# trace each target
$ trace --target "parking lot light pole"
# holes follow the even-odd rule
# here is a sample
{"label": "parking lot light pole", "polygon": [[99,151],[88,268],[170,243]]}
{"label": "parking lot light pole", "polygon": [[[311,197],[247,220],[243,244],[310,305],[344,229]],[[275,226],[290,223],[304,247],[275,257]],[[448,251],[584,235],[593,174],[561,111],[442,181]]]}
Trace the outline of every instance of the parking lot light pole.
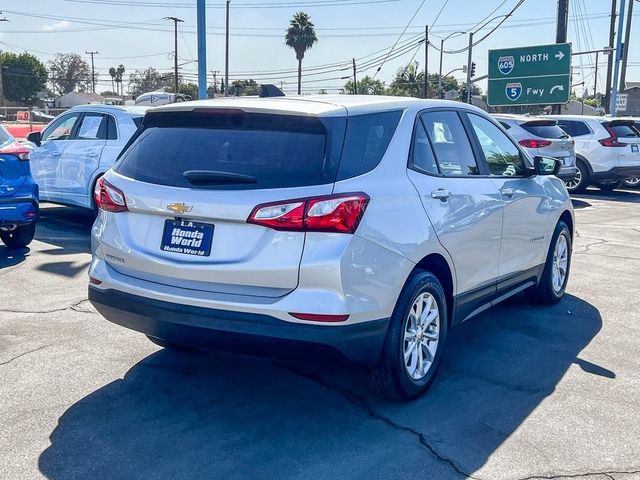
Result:
{"label": "parking lot light pole", "polygon": [[225,50],[225,88],[224,95],[228,97],[229,85],[229,12],[230,0],[226,0],[226,27]]}
{"label": "parking lot light pole", "polygon": [[198,99],[207,99],[207,80],[206,57],[206,4],[205,0],[197,0],[197,35],[198,57]]}
{"label": "parking lot light pole", "polygon": [[624,24],[624,18],[625,0],[621,0],[618,21],[617,40],[615,53],[613,83],[610,104],[610,112],[612,117],[616,117],[617,109],[618,84],[620,69],[620,62],[622,55],[622,40]]}

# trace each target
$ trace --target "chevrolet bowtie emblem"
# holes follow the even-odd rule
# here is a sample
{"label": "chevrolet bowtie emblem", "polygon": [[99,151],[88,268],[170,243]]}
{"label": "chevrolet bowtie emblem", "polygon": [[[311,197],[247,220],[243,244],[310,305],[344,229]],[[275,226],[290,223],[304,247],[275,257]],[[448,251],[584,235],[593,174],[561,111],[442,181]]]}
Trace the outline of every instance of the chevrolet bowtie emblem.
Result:
{"label": "chevrolet bowtie emblem", "polygon": [[183,204],[185,203],[173,203],[167,205],[167,208],[175,213],[179,214],[183,214],[191,211],[193,207],[194,206]]}

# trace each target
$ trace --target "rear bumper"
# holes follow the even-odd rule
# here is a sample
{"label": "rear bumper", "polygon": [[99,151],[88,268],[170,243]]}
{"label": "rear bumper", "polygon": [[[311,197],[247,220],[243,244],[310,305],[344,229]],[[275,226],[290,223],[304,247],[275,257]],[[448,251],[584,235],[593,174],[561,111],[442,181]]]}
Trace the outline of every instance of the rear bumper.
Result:
{"label": "rear bumper", "polygon": [[26,197],[12,197],[10,198],[0,198],[0,226],[4,225],[19,225],[28,224],[37,221],[38,217],[38,203],[35,199]]}
{"label": "rear bumper", "polygon": [[116,324],[177,344],[208,350],[218,350],[228,352],[318,363],[328,360],[343,360],[370,365],[379,358],[389,319],[382,319],[341,326],[326,326],[287,322],[268,315],[254,314],[171,303],[113,290],[89,286],[89,300],[106,319]]}
{"label": "rear bumper", "polygon": [[593,172],[592,178],[597,181],[606,180],[617,180],[615,181],[623,180],[629,178],[635,178],[640,177],[640,165],[635,166],[625,166],[615,167],[607,171]]}
{"label": "rear bumper", "polygon": [[570,166],[564,167],[565,166],[561,167],[558,173],[557,177],[564,181],[568,181],[574,179],[576,175],[577,169],[575,166]]}

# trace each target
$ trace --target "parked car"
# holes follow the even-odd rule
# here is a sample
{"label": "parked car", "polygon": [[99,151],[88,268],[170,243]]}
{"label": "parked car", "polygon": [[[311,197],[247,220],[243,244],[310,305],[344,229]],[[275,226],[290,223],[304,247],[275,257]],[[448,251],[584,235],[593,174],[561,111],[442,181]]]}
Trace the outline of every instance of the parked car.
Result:
{"label": "parked car", "polygon": [[563,130],[557,124],[556,120],[518,115],[495,114],[494,117],[532,157],[539,156],[547,156],[560,159],[561,165],[558,177],[565,181],[574,179],[576,174],[576,159],[573,139]]}
{"label": "parked car", "polygon": [[[636,177],[630,178],[628,178],[623,181],[623,184],[627,187],[637,188],[640,187],[640,176]],[[640,133],[640,118],[634,117],[628,117],[628,119],[633,121],[634,126],[639,133]]]}
{"label": "parked car", "polygon": [[574,220],[570,198],[562,181],[554,176],[559,168],[558,160],[539,156],[533,161],[483,110],[457,102],[374,96],[321,96],[219,99],[162,106],[147,113],[142,127],[115,167],[98,180],[95,193],[100,212],[92,230],[93,258],[90,267],[89,300],[107,320],[144,333],[161,346],[182,345],[257,355],[296,356],[315,361],[336,353],[348,360],[369,364],[383,392],[392,398],[411,399],[427,390],[437,372],[450,327],[523,290],[544,303],[556,303],[563,297],[569,272]]}
{"label": "parked car", "polygon": [[32,240],[35,234],[36,222],[38,218],[38,187],[31,174],[29,162],[29,149],[19,143],[4,127],[0,126],[0,239],[7,247],[18,248],[27,246]]}
{"label": "parked car", "polygon": [[560,127],[575,139],[576,163],[577,170],[575,179],[566,182],[567,188],[571,193],[583,192],[589,185],[593,184],[602,189],[609,191],[619,187],[625,179],[640,176],[640,133],[634,128],[633,121],[621,118],[601,117],[570,115],[552,115],[548,117],[557,120]]}
{"label": "parked car", "polygon": [[34,176],[40,188],[41,199],[55,203],[78,206],[86,208],[95,208],[92,192],[98,178],[114,164],[120,152],[139,126],[146,108],[97,105],[85,105],[72,108],[55,118],[42,132],[32,132],[26,138],[37,146],[31,152],[31,163]]}

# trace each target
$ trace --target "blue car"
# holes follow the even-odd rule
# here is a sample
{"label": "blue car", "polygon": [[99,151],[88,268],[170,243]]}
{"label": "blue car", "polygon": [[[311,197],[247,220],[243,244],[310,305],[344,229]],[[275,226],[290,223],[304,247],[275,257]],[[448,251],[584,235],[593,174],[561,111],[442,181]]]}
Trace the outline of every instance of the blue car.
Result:
{"label": "blue car", "polygon": [[18,248],[27,246],[33,239],[35,232],[35,225],[38,218],[39,194],[38,186],[32,176],[29,161],[30,149],[16,141],[14,137],[9,134],[4,127],[0,126],[0,239],[8,248]]}

